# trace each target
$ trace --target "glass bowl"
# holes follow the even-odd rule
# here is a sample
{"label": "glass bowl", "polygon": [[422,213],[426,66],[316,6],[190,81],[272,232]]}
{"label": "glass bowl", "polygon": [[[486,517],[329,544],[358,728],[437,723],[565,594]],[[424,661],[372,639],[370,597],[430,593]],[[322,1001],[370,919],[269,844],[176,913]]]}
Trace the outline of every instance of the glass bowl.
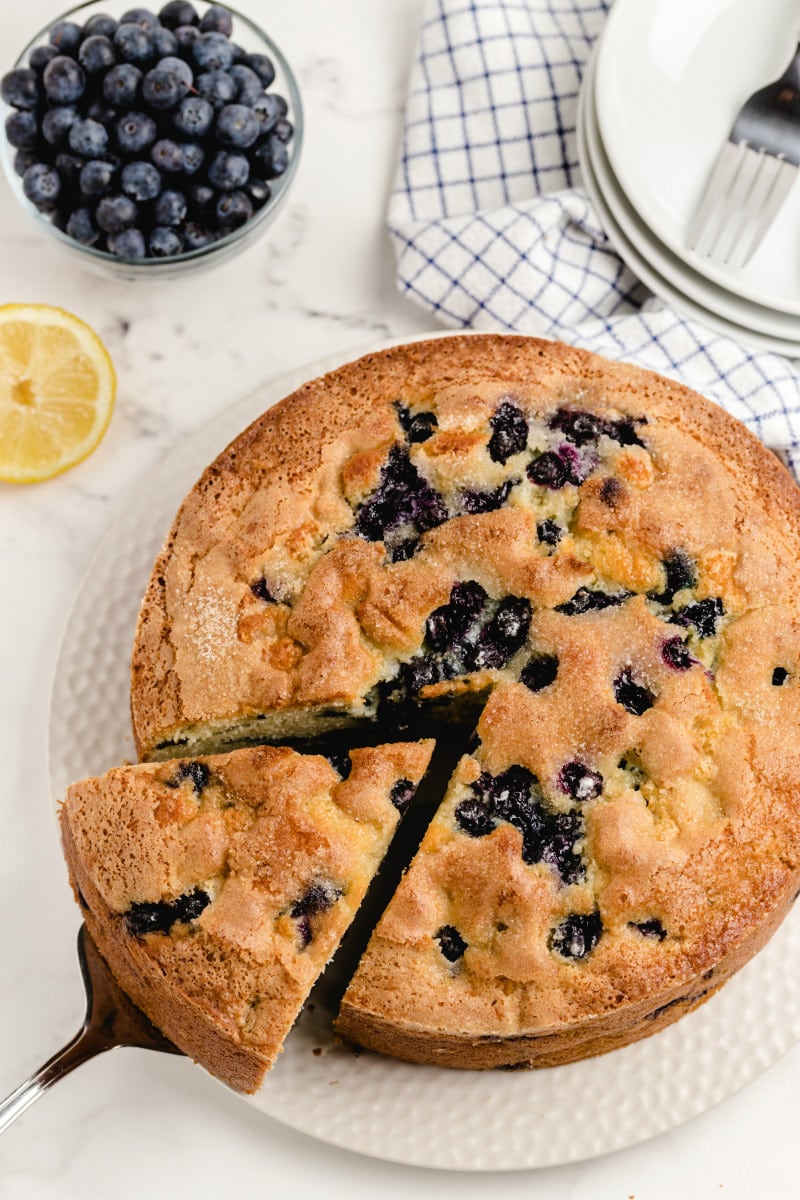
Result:
{"label": "glass bowl", "polygon": [[[271,197],[245,224],[203,247],[166,258],[131,259],[81,244],[57,227],[46,214],[41,213],[25,196],[21,179],[14,167],[15,151],[0,128],[0,156],[6,178],[20,205],[42,231],[67,253],[91,270],[106,277],[130,280],[174,278],[229,260],[255,241],[273,221],[286,198],[297,168],[303,143],[303,112],[298,86],[292,70],[279,47],[251,19],[227,5],[217,5],[227,9],[233,20],[232,40],[249,52],[268,54],[275,66],[275,79],[268,89],[282,95],[288,103],[288,118],[294,125],[294,134],[289,146],[289,164],[282,176],[270,181]],[[0,64],[0,75],[13,68],[27,66],[30,50],[49,41],[49,30],[59,20],[70,20],[82,25],[93,15],[101,13],[117,19],[132,7],[131,0],[87,0],[50,19],[46,27],[33,37],[13,64]],[[194,0],[194,7],[201,17],[211,4]],[[13,111],[0,100],[0,117],[3,125],[8,114]],[[141,5],[156,11],[162,6],[160,0]]]}

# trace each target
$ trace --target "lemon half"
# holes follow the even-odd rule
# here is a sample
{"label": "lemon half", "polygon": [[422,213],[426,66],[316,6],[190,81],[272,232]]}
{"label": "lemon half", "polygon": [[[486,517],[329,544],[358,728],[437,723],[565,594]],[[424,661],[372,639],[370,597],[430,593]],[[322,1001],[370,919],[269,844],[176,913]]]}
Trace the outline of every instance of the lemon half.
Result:
{"label": "lemon half", "polygon": [[101,441],[112,415],[116,390],[116,377],[110,357],[102,342],[90,327],[69,312],[49,305],[0,305],[0,480],[17,483],[36,482],[51,478],[84,460]]}

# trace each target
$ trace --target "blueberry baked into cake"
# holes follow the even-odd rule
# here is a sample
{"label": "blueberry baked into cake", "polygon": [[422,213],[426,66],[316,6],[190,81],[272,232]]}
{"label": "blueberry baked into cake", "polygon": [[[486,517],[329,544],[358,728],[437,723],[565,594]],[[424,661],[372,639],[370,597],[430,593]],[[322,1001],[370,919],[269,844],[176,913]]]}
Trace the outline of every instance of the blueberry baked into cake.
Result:
{"label": "blueberry baked into cake", "polygon": [[314,982],[336,948],[360,904],[430,758],[431,743],[417,742],[356,749],[333,760],[266,745],[220,755],[118,768],[70,787],[61,809],[63,842],[75,890],[90,932],[124,990],[182,1050],[234,1088],[254,1092],[273,1063]]}
{"label": "blueberry baked into cake", "polygon": [[141,612],[132,659],[132,715],[139,753],[148,760],[207,753],[251,742],[313,737],[338,728],[346,741],[368,728],[390,742],[400,729],[438,730],[463,753],[445,799],[379,924],[343,1000],[338,1029],[358,1043],[408,1059],[460,1067],[545,1066],[612,1049],[656,1031],[702,1001],[765,942],[800,887],[800,494],[783,466],[743,426],[715,405],[666,378],[559,344],[518,337],[478,336],[431,340],[370,355],[304,387],[258,419],[208,468],[181,508],[154,569]]}

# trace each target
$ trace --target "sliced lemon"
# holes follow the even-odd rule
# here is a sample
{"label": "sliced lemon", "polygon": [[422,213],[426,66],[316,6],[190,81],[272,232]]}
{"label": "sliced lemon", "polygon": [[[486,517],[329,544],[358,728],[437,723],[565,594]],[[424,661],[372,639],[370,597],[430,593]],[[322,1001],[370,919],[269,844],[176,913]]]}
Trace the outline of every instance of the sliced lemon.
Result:
{"label": "sliced lemon", "polygon": [[102,342],[88,325],[70,313],[52,306],[12,304],[0,307],[0,480],[18,483],[36,482],[51,478],[82,461],[96,448],[107,428],[114,407],[116,378],[112,362]]}

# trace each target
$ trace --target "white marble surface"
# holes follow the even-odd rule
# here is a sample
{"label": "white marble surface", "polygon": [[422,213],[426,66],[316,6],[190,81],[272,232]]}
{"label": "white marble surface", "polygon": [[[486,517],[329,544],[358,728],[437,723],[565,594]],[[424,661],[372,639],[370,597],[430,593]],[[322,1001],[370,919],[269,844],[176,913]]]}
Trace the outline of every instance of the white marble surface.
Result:
{"label": "white marble surface", "polygon": [[[425,331],[429,320],[394,292],[392,255],[381,219],[399,134],[404,88],[421,6],[420,0],[297,1],[280,5],[248,0],[247,9],[270,29],[298,71],[308,114],[305,156],[288,206],[267,238],[237,262],[184,282],[137,286],[106,282],[80,272],[26,222],[5,187],[0,188],[0,301],[43,301],[63,305],[93,324],[107,343],[120,374],[117,412],[102,446],[85,464],[58,480],[22,490],[0,485],[0,755],[2,759],[0,863],[0,1094],[9,1091],[74,1032],[83,1008],[73,945],[79,917],[70,899],[58,846],[47,780],[46,741],[49,688],[63,624],[83,572],[120,496],[185,434],[264,380],[329,353],[347,353],[372,341]],[[286,1197],[400,1198],[420,1189],[425,1196],[468,1198],[491,1190],[497,1198],[546,1197],[550,1200],[701,1200],[738,1197],[797,1198],[795,1147],[800,1137],[800,1049],[795,1049],[758,1081],[711,1113],[645,1145],[574,1167],[489,1177],[438,1173],[386,1164],[326,1147],[249,1110],[185,1060],[124,1050],[94,1061],[65,1081],[7,1132],[0,1143],[0,1195],[6,1200],[220,1194],[252,1189]],[[55,11],[49,0],[5,1],[2,9],[4,58]]]}

